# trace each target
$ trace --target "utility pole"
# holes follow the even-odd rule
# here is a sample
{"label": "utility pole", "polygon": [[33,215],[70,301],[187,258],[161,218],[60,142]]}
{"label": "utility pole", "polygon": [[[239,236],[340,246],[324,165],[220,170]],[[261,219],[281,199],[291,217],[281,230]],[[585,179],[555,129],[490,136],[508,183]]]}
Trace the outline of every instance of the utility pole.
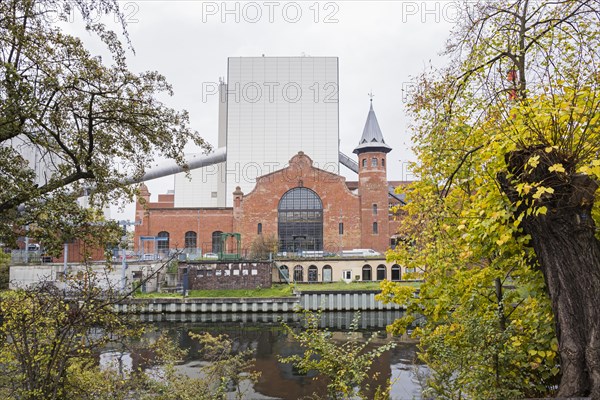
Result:
{"label": "utility pole", "polygon": [[122,260],[121,283],[121,291],[125,293],[127,286],[127,278],[126,274],[127,266],[126,259],[127,227],[130,226],[140,225],[142,221],[134,221],[134,222],[127,220],[122,220],[118,223],[123,227],[122,248]]}

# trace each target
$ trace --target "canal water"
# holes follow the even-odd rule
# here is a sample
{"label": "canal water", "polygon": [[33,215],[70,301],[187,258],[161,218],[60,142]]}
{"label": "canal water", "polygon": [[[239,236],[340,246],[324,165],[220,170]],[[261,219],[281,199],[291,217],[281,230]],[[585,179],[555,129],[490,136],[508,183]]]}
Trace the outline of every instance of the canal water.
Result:
{"label": "canal water", "polygon": [[[145,322],[153,325],[160,331],[165,332],[183,348],[189,352],[181,369],[189,373],[202,361],[197,343],[189,338],[188,332],[208,332],[212,334],[226,334],[235,342],[234,350],[252,349],[256,360],[255,369],[261,372],[260,380],[252,387],[248,387],[246,399],[301,399],[316,393],[322,395],[326,392],[326,383],[322,380],[315,380],[313,374],[302,375],[290,365],[278,362],[278,357],[302,353],[302,348],[289,338],[282,326],[280,321],[301,325],[301,317],[296,313],[260,314],[228,314],[176,314],[150,315],[143,317]],[[420,398],[420,388],[419,381],[426,369],[416,361],[416,344],[411,340],[392,337],[385,332],[386,325],[403,315],[401,311],[373,311],[361,313],[358,332],[352,336],[364,341],[375,332],[379,332],[372,344],[379,345],[392,341],[396,342],[396,347],[384,353],[375,363],[371,371],[373,375],[377,374],[376,384],[384,384],[388,380],[392,382],[391,398],[395,400],[411,400]],[[353,312],[331,312],[322,314],[321,326],[332,331],[332,340],[344,340],[354,316]]]}

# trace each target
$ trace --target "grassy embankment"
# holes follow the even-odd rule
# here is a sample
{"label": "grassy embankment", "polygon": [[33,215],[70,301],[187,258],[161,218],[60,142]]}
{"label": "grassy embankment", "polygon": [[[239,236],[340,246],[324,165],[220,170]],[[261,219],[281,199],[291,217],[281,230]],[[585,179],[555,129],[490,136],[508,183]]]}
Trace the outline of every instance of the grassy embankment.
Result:
{"label": "grassy embankment", "polygon": [[[358,291],[365,290],[379,290],[380,286],[379,282],[353,282],[348,284],[344,282],[333,282],[331,283],[301,284],[294,285],[280,284],[274,284],[271,288],[253,289],[217,290],[190,290],[187,297],[194,298],[270,298],[289,297],[293,296],[293,289],[303,292],[318,291],[341,291],[354,290]],[[134,298],[180,298],[183,296],[179,293],[145,293],[141,294],[136,294]],[[416,287],[420,286],[420,282],[401,282],[402,285],[412,286]]]}

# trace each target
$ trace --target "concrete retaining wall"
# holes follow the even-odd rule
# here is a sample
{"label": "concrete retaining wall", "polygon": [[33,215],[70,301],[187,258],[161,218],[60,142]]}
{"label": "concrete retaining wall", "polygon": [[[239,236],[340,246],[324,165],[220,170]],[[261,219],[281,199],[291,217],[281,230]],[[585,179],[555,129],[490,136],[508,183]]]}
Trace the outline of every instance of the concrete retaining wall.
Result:
{"label": "concrete retaining wall", "polygon": [[230,313],[250,312],[254,313],[261,312],[292,312],[299,302],[299,298],[294,297],[288,298],[266,298],[262,299],[252,298],[184,298],[142,299],[133,299],[125,303],[117,305],[117,311],[122,312],[135,312],[144,314],[179,313]]}
{"label": "concrete retaining wall", "polygon": [[324,292],[302,293],[295,297],[283,298],[174,298],[148,299],[133,299],[125,303],[117,305],[117,312],[134,312],[144,314],[182,313],[266,313],[291,312],[298,307],[313,311],[320,309],[327,311],[359,311],[382,310],[403,310],[401,306],[394,304],[384,304],[374,299],[378,291],[369,291],[361,292],[350,291],[346,292]]}
{"label": "concrete retaining wall", "polygon": [[300,307],[308,310],[315,311],[319,309],[326,311],[340,311],[373,310],[403,310],[402,306],[395,304],[385,304],[376,300],[375,297],[380,291],[340,291],[336,292],[318,292],[302,293],[300,297]]}

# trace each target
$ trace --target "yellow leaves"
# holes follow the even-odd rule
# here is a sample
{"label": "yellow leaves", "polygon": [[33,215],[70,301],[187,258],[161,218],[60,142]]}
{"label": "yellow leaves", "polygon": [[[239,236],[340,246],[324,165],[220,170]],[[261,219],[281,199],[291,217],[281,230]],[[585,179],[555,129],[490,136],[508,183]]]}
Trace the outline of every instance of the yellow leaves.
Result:
{"label": "yellow leaves", "polygon": [[538,186],[536,193],[532,196],[534,200],[535,199],[540,199],[541,197],[544,193],[548,193],[550,194],[554,193],[554,189],[549,187]]}
{"label": "yellow leaves", "polygon": [[564,173],[565,171],[565,169],[561,163],[557,163],[549,167],[549,171],[551,172],[555,172]]}
{"label": "yellow leaves", "polygon": [[519,194],[524,195],[529,194],[529,193],[533,187],[533,185],[526,183],[520,183],[516,185],[516,189]]}
{"label": "yellow leaves", "polygon": [[527,160],[527,165],[528,165],[532,168],[536,168],[539,163],[540,156],[539,155],[535,155],[535,156],[530,157],[528,161]]}
{"label": "yellow leaves", "polygon": [[386,304],[390,303],[394,303],[399,304],[404,306],[410,302],[413,299],[416,288],[411,286],[407,286],[386,280],[381,283],[381,293],[376,296],[376,299]]}
{"label": "yellow leaves", "polygon": [[515,227],[518,227],[522,221],[524,216],[524,215],[522,212],[515,220],[513,223],[514,228]]}
{"label": "yellow leaves", "polygon": [[507,242],[513,236],[509,233],[505,233],[496,241],[496,245],[497,244],[500,246]]}
{"label": "yellow leaves", "polygon": [[542,206],[535,209],[534,215],[546,215],[548,210],[546,206]]}
{"label": "yellow leaves", "polygon": [[592,160],[591,165],[586,165],[579,168],[577,172],[580,173],[595,177],[595,178],[600,179],[600,160],[596,159],[597,160]]}
{"label": "yellow leaves", "polygon": [[466,250],[461,252],[459,257],[460,257],[461,260],[465,260],[465,261],[469,259],[473,256],[473,251],[469,250]]}

